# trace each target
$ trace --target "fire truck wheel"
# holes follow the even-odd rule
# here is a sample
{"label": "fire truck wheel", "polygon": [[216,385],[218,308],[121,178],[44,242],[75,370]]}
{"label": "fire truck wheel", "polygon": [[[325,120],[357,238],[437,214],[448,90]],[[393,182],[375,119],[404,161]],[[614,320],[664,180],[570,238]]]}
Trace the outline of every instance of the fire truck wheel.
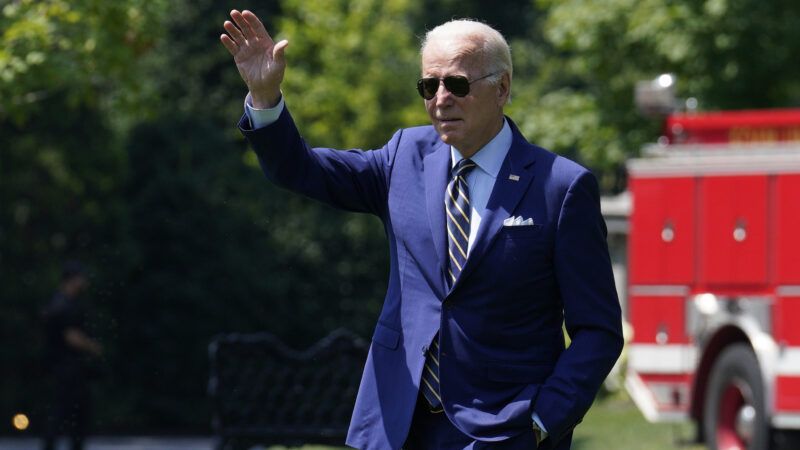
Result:
{"label": "fire truck wheel", "polygon": [[760,450],[767,449],[769,441],[769,429],[765,416],[764,388],[757,358],[751,348],[745,344],[735,344],[723,351],[715,363],[710,376],[703,414],[703,428],[706,441],[710,449],[740,450]]}

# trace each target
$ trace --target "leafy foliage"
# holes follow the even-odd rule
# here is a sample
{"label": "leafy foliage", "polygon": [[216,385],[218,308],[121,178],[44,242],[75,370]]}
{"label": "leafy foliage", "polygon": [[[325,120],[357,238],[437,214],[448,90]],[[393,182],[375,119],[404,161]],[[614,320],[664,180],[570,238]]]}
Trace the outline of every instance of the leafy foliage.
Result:
{"label": "leafy foliage", "polygon": [[[125,159],[119,146],[120,138],[105,115],[106,108],[120,108],[132,113],[150,99],[143,83],[136,79],[136,59],[157,37],[159,2],[131,1],[110,2],[92,1],[20,1],[6,2],[0,9],[0,205],[0,288],[2,327],[20,345],[3,347],[0,371],[5,382],[0,390],[2,414],[8,418],[14,408],[34,409],[42,398],[41,324],[39,312],[57,283],[60,263],[69,257],[90,261],[97,269],[92,281],[98,306],[92,317],[106,322],[110,315],[106,306],[128,255],[124,237],[126,219],[119,181],[125,175]],[[89,324],[93,332],[101,332],[95,319]]]}
{"label": "leafy foliage", "polygon": [[0,99],[0,118],[10,118],[21,123],[50,103],[55,95],[62,95],[68,106],[75,106],[82,103],[98,104],[103,103],[126,109],[145,108],[154,101],[154,93],[148,83],[143,83],[135,60],[146,53],[161,35],[160,30],[167,3],[162,0],[126,0],[110,2],[99,0],[18,0],[5,4],[0,12]]}
{"label": "leafy foliage", "polygon": [[536,112],[522,119],[522,127],[533,138],[560,152],[572,153],[601,174],[606,190],[621,190],[624,186],[620,169],[626,158],[636,154],[643,143],[654,139],[659,124],[637,116],[633,102],[633,87],[637,81],[651,79],[661,73],[672,72],[679,78],[679,95],[698,98],[703,109],[724,109],[790,106],[800,103],[800,48],[797,44],[800,30],[795,24],[800,16],[800,6],[790,1],[761,2],[754,0],[658,0],[562,1],[540,0],[536,3],[548,13],[542,27],[546,43],[537,79],[528,86],[531,97],[539,99]]}
{"label": "leafy foliage", "polygon": [[398,127],[425,123],[424,109],[413,87],[419,73],[419,58],[409,22],[412,2],[408,0],[289,0],[284,3],[284,16],[279,24],[280,36],[290,41],[287,51],[288,68],[283,90],[290,108],[307,140],[313,144],[339,148],[376,148],[384,144]]}

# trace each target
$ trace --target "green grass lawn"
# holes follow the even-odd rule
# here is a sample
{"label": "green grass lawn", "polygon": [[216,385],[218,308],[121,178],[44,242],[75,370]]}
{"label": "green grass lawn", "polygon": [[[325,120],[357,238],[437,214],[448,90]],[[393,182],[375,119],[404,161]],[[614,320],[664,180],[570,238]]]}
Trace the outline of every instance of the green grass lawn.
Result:
{"label": "green grass lawn", "polygon": [[573,439],[572,450],[659,450],[663,449],[704,450],[704,445],[687,443],[694,435],[694,427],[690,424],[650,424],[643,416],[625,393],[619,393],[597,401],[586,416],[583,422],[576,428]]}
{"label": "green grass lawn", "polygon": [[[692,424],[652,424],[646,421],[634,404],[625,393],[619,393],[597,401],[580,425],[575,429],[572,450],[656,450],[669,449],[692,450],[705,450],[705,446],[685,443],[694,435]],[[333,450],[339,447],[313,446],[303,446],[301,450]],[[270,447],[270,450],[278,450],[284,447]]]}

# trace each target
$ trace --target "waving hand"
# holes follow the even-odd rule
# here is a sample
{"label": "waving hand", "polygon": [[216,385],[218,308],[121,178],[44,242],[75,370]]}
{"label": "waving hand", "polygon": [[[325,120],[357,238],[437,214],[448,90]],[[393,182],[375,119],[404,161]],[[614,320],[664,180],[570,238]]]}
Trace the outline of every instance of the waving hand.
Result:
{"label": "waving hand", "polygon": [[275,106],[280,98],[280,85],[283,79],[286,65],[284,51],[288,44],[286,40],[275,43],[258,17],[248,10],[241,12],[234,10],[230,13],[233,22],[227,20],[223,25],[227,34],[221,34],[220,39],[222,43],[234,58],[238,71],[250,90],[254,108],[267,108]]}

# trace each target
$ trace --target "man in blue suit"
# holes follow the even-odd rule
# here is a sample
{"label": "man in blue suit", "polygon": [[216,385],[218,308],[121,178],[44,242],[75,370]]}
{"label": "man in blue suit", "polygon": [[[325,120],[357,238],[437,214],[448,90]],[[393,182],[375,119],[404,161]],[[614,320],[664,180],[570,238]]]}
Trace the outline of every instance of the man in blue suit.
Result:
{"label": "man in blue suit", "polygon": [[[590,406],[600,386],[622,349],[620,309],[614,286],[596,180],[585,168],[527,142],[503,111],[511,92],[512,68],[509,47],[498,31],[476,21],[451,21],[428,32],[422,47],[422,77],[416,85],[433,125],[399,130],[383,148],[371,151],[341,151],[307,146],[296,128],[280,90],[286,64],[284,54],[288,41],[274,42],[258,18],[250,11],[233,11],[221,37],[250,91],[239,126],[258,156],[265,175],[276,184],[345,210],[373,213],[382,220],[389,241],[391,266],[388,288],[367,359],[346,443],[359,449],[570,448],[572,432]],[[562,322],[572,340],[565,350]]]}

